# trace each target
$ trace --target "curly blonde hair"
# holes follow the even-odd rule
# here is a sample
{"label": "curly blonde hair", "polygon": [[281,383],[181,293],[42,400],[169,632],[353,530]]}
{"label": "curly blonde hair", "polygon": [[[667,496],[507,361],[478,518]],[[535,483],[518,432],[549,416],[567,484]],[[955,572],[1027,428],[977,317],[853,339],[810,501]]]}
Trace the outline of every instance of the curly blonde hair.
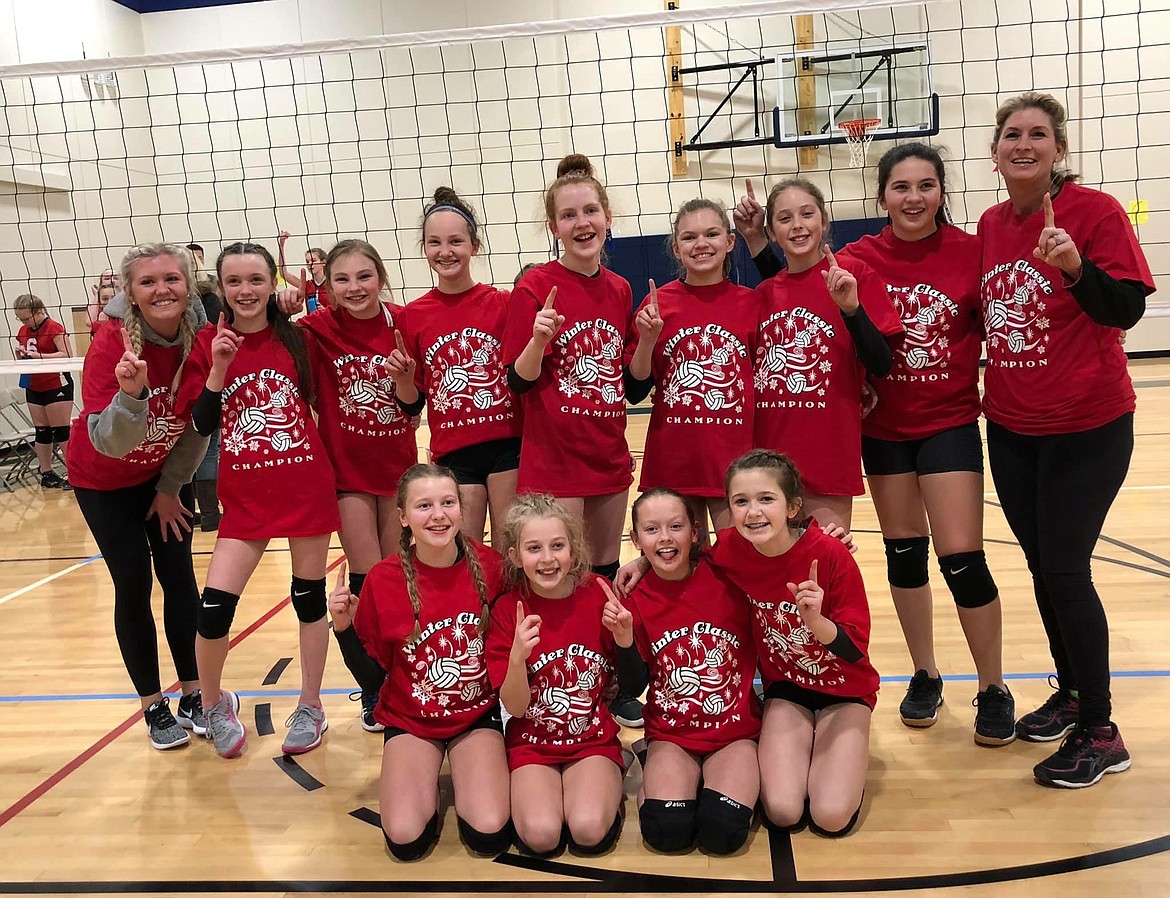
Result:
{"label": "curly blonde hair", "polygon": [[571,563],[569,575],[576,583],[591,569],[591,555],[585,533],[585,524],[581,517],[571,513],[552,496],[545,494],[521,494],[516,497],[505,518],[503,526],[503,541],[505,548],[505,572],[510,585],[516,586],[526,582],[524,570],[512,560],[510,549],[519,549],[521,536],[524,526],[531,520],[552,518],[561,521],[565,527],[569,543]]}

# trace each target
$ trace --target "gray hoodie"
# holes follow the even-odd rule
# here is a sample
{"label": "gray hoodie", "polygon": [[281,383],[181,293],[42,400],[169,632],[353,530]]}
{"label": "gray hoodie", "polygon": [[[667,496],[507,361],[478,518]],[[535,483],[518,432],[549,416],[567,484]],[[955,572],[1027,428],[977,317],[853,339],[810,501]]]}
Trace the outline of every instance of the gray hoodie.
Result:
{"label": "gray hoodie", "polygon": [[[89,416],[86,423],[91,442],[95,449],[105,455],[117,458],[125,457],[145,440],[147,431],[149,400],[129,396],[119,388],[106,410]],[[200,436],[189,422],[162,466],[156,492],[176,497],[182,486],[189,482],[207,450],[208,437]],[[105,307],[105,315],[112,320],[107,326],[119,326],[129,311],[129,302],[124,292],[119,292]],[[186,315],[196,333],[208,323],[202,304],[196,296],[191,298]],[[143,340],[162,347],[181,346],[181,339],[168,340],[155,333],[144,320],[142,326]]]}

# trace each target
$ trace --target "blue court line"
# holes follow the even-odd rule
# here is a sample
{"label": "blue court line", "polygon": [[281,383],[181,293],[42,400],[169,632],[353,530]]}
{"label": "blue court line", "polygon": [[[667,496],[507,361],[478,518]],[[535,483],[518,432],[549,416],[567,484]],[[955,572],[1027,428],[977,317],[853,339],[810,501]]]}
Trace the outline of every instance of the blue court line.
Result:
{"label": "blue court line", "polygon": [[[12,695],[0,695],[0,703],[88,701],[114,701],[137,700],[139,695],[127,693],[96,693],[92,694],[49,694],[20,696]],[[297,689],[237,689],[235,694],[248,698],[294,697],[300,694]],[[1170,670],[1123,670],[1111,672],[1111,677],[1120,679],[1141,678],[1170,678]],[[1005,674],[1005,680],[1045,680],[1054,674],[1047,672]],[[979,679],[977,674],[944,674],[944,681],[975,682]],[[905,675],[881,677],[881,682],[885,684],[908,683],[913,677]],[[350,695],[358,690],[354,688],[321,689],[321,695]],[[177,698],[177,692],[170,697]]]}

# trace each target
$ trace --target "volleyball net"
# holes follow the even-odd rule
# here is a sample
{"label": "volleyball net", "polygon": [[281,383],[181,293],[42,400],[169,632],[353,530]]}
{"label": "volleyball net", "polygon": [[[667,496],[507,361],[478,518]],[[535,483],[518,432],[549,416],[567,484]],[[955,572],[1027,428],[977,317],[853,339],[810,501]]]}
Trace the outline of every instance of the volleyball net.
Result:
{"label": "volleyball net", "polygon": [[[486,241],[473,270],[480,280],[507,286],[524,263],[546,261],[556,252],[543,213],[543,191],[565,153],[587,153],[608,188],[613,210],[612,265],[636,285],[665,265],[663,241],[679,204],[700,194],[732,205],[750,176],[759,187],[797,171],[818,183],[830,199],[837,240],[878,218],[874,164],[890,140],[921,139],[941,147],[950,163],[948,193],[955,222],[972,229],[982,211],[1004,197],[989,154],[994,110],[1003,98],[1030,88],[1052,92],[1069,107],[1070,167],[1128,207],[1160,284],[1166,285],[1169,190],[1162,176],[1170,134],[1170,12],[1134,0],[998,0],[982,3],[833,0],[760,2],[701,9],[683,9],[608,17],[200,53],[0,67],[0,292],[6,312],[17,295],[33,292],[74,333],[83,331],[93,283],[135,243],[162,239],[205,246],[209,266],[224,244],[247,237],[276,249],[278,232],[288,230],[288,265],[297,271],[307,249],[362,235],[385,256],[396,301],[410,301],[434,284],[419,247],[422,205],[438,185],[451,185],[480,212]],[[846,138],[862,122],[874,140],[866,166],[852,168]],[[12,313],[4,315],[0,336],[16,333]]]}

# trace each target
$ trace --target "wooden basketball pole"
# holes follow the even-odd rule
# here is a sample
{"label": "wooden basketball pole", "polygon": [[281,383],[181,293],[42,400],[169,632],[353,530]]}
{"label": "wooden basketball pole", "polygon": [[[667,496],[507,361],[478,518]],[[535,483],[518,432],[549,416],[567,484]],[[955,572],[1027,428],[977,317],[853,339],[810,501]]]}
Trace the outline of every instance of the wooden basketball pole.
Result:
{"label": "wooden basketball pole", "polygon": [[[688,173],[688,164],[686,152],[683,147],[686,143],[684,90],[679,70],[682,65],[681,26],[671,25],[665,28],[666,69],[668,88],[668,110],[673,177],[685,177]],[[681,0],[665,0],[665,9],[675,10],[680,8]]]}
{"label": "wooden basketball pole", "polygon": [[[798,55],[800,50],[813,50],[815,35],[813,14],[795,15],[795,27],[797,56],[796,61],[796,117],[798,134],[805,135],[813,133],[816,128],[816,82],[810,57]],[[799,168],[816,168],[818,164],[818,148],[813,146],[803,146],[798,148]]]}

